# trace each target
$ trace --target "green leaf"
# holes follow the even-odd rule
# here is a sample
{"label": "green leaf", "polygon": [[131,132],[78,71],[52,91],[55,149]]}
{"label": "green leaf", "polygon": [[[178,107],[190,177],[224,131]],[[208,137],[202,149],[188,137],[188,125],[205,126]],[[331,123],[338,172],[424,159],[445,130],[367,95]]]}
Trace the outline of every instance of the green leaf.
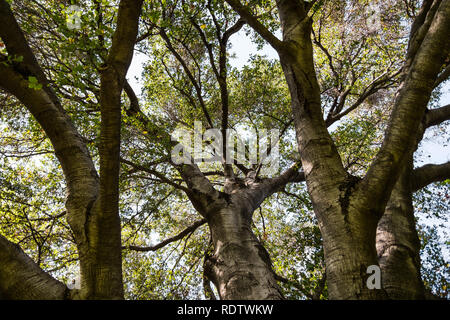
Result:
{"label": "green leaf", "polygon": [[28,85],[29,88],[37,90],[41,90],[42,88],[42,84],[39,83],[36,77],[32,76],[29,76],[28,79],[29,84]]}

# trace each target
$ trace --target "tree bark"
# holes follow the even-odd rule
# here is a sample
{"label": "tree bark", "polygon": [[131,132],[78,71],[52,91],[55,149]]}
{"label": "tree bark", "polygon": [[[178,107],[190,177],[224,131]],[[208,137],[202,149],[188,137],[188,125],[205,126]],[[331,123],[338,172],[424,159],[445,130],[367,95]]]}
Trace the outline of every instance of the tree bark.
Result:
{"label": "tree bark", "polygon": [[326,127],[321,108],[320,91],[314,66],[311,38],[312,18],[307,15],[311,7],[305,1],[289,0],[278,0],[277,4],[283,36],[282,42],[272,35],[238,0],[226,0],[246,21],[253,28],[277,50],[289,86],[298,146],[309,192],[323,238],[329,295],[331,299],[379,299],[388,297],[383,290],[369,290],[366,285],[366,271],[368,266],[378,264],[375,243],[377,223],[383,213],[391,192],[397,180],[404,157],[413,148],[415,141],[409,138],[416,135],[418,126],[422,120],[439,70],[447,57],[449,49],[447,38],[450,27],[450,4],[448,0],[428,2],[414,25],[407,60],[403,72],[403,82],[398,94],[383,145],[365,177],[361,180],[348,175],[344,169],[339,155]]}
{"label": "tree bark", "polygon": [[[399,178],[393,190],[385,211],[378,224],[377,231],[377,249],[379,262],[382,272],[383,285],[390,299],[426,299],[435,297],[426,291],[420,273],[420,242],[417,232],[414,213],[412,193],[432,183],[450,178],[450,162],[439,165],[427,165],[413,170],[413,155],[409,154]],[[420,129],[418,142],[422,139],[426,128],[439,124],[447,120],[450,115],[449,105],[427,112]]]}
{"label": "tree bark", "polygon": [[198,212],[206,219],[210,229],[214,253],[206,258],[204,272],[208,279],[212,281],[218,290],[221,299],[231,300],[240,299],[250,300],[283,299],[283,296],[275,278],[269,254],[254,234],[251,227],[253,213],[265,199],[282,188],[288,183],[300,181],[304,179],[303,173],[298,172],[298,166],[294,165],[283,173],[275,178],[259,180],[255,179],[254,172],[250,172],[245,179],[232,178],[226,185],[225,192],[220,192],[216,190],[195,164],[185,164],[178,168],[188,186],[187,195]]}
{"label": "tree bark", "polygon": [[213,207],[208,215],[208,224],[210,228],[214,249],[213,254],[205,260],[205,273],[217,288],[221,299],[228,300],[269,300],[282,299],[283,296],[275,279],[269,254],[254,234],[251,227],[253,210],[249,205],[245,195],[241,193],[232,195],[228,201],[224,200],[219,208]]}
{"label": "tree bark", "polygon": [[320,91],[314,68],[312,43],[310,37],[312,20],[307,15],[302,5],[295,1],[278,1],[280,19],[283,31],[283,40],[288,48],[280,52],[280,59],[291,94],[291,105],[294,118],[298,146],[305,174],[308,189],[319,224],[323,240],[329,294],[331,299],[379,299],[385,297],[381,290],[369,290],[366,285],[367,276],[366,271],[369,266],[377,264],[375,240],[376,217],[358,209],[355,203],[358,199],[353,194],[358,180],[348,175],[344,169],[338,152],[327,130],[321,108]]}
{"label": "tree bark", "polygon": [[121,95],[124,85],[127,71],[133,57],[134,47],[138,32],[139,17],[143,0],[122,0],[120,3],[116,30],[113,36],[112,43],[106,62],[102,67],[100,94],[101,126],[99,151],[100,157],[100,179],[99,183],[100,195],[92,205],[92,210],[88,216],[87,235],[87,245],[80,250],[80,259],[82,279],[82,297],[92,299],[123,299],[121,228],[119,213],[119,189],[121,110]]}
{"label": "tree bark", "polygon": [[60,300],[68,298],[69,289],[62,283],[58,281],[42,270],[39,266],[35,264],[33,260],[26,255],[18,245],[12,243],[0,235],[0,263],[1,267],[0,274],[0,299],[23,300]]}
{"label": "tree bark", "polygon": [[382,284],[390,299],[406,299],[408,300],[425,298],[424,286],[420,274],[420,241],[417,234],[414,216],[414,210],[412,202],[411,176],[412,170],[412,155],[405,166],[392,192],[384,214],[378,223],[377,232],[377,240],[376,244],[379,264],[382,271]]}
{"label": "tree bark", "polygon": [[[130,64],[138,31],[138,24],[143,0],[121,0],[119,7],[118,22],[101,80],[100,99],[102,123],[100,137],[100,178],[98,175],[85,143],[53,92],[22,32],[16,21],[9,5],[5,0],[0,0],[0,34],[9,54],[24,57],[23,61],[11,65],[0,63],[0,86],[18,98],[33,115],[44,130],[52,144],[63,171],[67,185],[67,196],[66,205],[68,222],[74,234],[80,259],[81,289],[60,295],[58,290],[52,288],[62,286],[52,283],[50,276],[26,259],[23,252],[19,255],[13,249],[2,252],[2,269],[0,279],[0,291],[7,296],[19,296],[10,295],[9,281],[6,276],[12,267],[22,264],[21,269],[26,271],[18,273],[14,281],[19,282],[22,276],[21,292],[29,291],[24,297],[42,297],[42,289],[49,288],[48,297],[78,299],[123,299],[120,221],[118,207],[118,181],[119,169],[121,94],[127,70]],[[29,88],[28,76],[35,76],[43,88]],[[7,60],[2,55],[1,60]]]}

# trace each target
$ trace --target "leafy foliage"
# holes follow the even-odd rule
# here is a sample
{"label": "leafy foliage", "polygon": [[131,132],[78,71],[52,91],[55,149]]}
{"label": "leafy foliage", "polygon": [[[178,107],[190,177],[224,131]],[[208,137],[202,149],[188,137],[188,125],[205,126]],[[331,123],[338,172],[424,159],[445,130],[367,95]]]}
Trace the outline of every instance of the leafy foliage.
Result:
{"label": "leafy foliage", "polygon": [[[120,214],[122,226],[123,262],[126,299],[206,299],[203,286],[203,258],[210,248],[210,234],[206,224],[181,239],[154,251],[142,252],[130,250],[130,246],[148,247],[174,236],[201,218],[187,197],[177,186],[184,186],[181,176],[169,161],[171,143],[169,136],[178,125],[191,129],[197,119],[206,127],[221,127],[224,102],[228,104],[228,127],[241,130],[278,128],[282,134],[279,143],[281,172],[297,160],[288,89],[279,63],[255,53],[242,69],[234,68],[230,61],[234,32],[224,44],[225,34],[235,25],[240,25],[239,16],[222,1],[165,1],[145,1],[137,50],[147,56],[142,75],[144,81],[143,91],[136,93],[140,109],[147,118],[145,124],[134,112],[129,93],[123,92],[122,158],[134,164],[122,163],[120,180]],[[321,87],[324,113],[345,166],[355,176],[364,174],[379,148],[398,82],[399,69],[403,62],[410,23],[419,1],[385,1],[381,4],[380,29],[375,32],[368,23],[367,1],[355,1],[317,1],[314,8],[313,36],[316,66]],[[76,278],[78,258],[73,236],[64,216],[65,184],[61,169],[45,132],[15,99],[1,91],[0,136],[0,233],[18,244],[45,270],[67,283]],[[99,103],[99,79],[114,30],[118,1],[76,1],[81,10],[81,29],[69,29],[66,23],[68,1],[45,0],[25,1],[12,1],[14,12],[27,38],[65,110],[85,140],[97,167],[100,124]],[[253,230],[271,256],[274,270],[279,277],[284,295],[290,299],[327,299],[327,292],[321,235],[305,184],[291,184],[265,201],[253,216]],[[422,275],[426,286],[442,297],[449,298],[449,251],[448,234],[442,232],[448,224],[449,181],[427,188],[416,194],[415,205],[422,245]],[[253,10],[271,31],[279,32],[274,1],[250,1]],[[219,190],[225,182],[221,174],[214,174],[220,165],[200,166]],[[261,49],[263,40],[242,23],[243,30]],[[9,56],[0,41],[0,49],[8,64],[20,63],[22,58]],[[28,87],[40,91],[43,86],[31,75],[28,79]]]}

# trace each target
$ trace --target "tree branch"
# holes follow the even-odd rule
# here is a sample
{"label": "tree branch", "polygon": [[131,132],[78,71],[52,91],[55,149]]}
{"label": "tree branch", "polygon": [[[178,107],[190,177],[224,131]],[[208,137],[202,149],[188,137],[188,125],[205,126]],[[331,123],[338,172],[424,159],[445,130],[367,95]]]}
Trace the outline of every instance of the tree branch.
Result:
{"label": "tree branch", "polygon": [[174,182],[159,172],[150,168],[142,166],[131,161],[127,160],[123,158],[120,158],[120,162],[124,163],[132,167],[137,170],[145,172],[155,176],[163,182],[164,182],[174,187],[187,193],[189,192],[189,189],[181,185]]}
{"label": "tree branch", "polygon": [[[138,31],[143,0],[121,0],[119,4],[118,15],[116,26],[106,61],[100,68],[100,107],[101,113],[99,153],[100,159],[100,196],[88,207],[86,215],[90,218],[85,220],[83,227],[86,233],[88,246],[82,248],[81,255],[80,264],[83,281],[82,293],[91,298],[123,299],[121,235],[121,226],[119,214],[119,185],[121,130],[121,99],[127,72],[132,60]],[[88,222],[90,227],[85,227]]]}
{"label": "tree branch", "polygon": [[285,47],[284,43],[280,40],[274,35],[253,15],[248,7],[241,4],[240,0],[225,0],[254,30],[265,40],[277,51],[280,52],[284,51]]}
{"label": "tree branch", "polygon": [[198,100],[199,100],[200,106],[205,116],[210,128],[213,128],[213,123],[205,104],[203,98],[200,86],[191,72],[188,66],[185,61],[176,50],[173,46],[167,34],[164,29],[160,29],[160,34],[170,52],[171,52],[179,62],[195,89]]}
{"label": "tree branch", "polygon": [[391,74],[385,73],[373,80],[363,91],[356,101],[349,107],[343,111],[341,110],[344,106],[346,96],[350,92],[350,88],[349,90],[343,93],[342,98],[343,98],[336,109],[337,114],[329,113],[329,114],[326,120],[327,127],[339,120],[353,111],[357,108],[369,97],[377,92],[381,89],[389,86],[387,83],[400,74],[401,71],[398,71]]}
{"label": "tree branch", "polygon": [[229,39],[231,36],[232,35],[240,31],[245,24],[246,23],[244,19],[240,18],[235,24],[225,31],[221,40],[223,43],[227,43]]}
{"label": "tree branch", "polygon": [[5,44],[9,56],[18,58],[23,57],[23,62],[16,65],[16,69],[26,80],[28,76],[35,76],[39,83],[43,85],[43,89],[48,95],[54,104],[60,108],[61,106],[59,101],[54,92],[49,85],[49,83],[26,39],[11,10],[10,5],[4,0],[0,0],[0,36]]}
{"label": "tree branch", "polygon": [[416,141],[410,137],[417,136],[421,122],[424,118],[426,107],[429,102],[434,83],[443,64],[449,53],[450,46],[447,40],[450,27],[450,0],[443,0],[436,12],[427,33],[416,52],[411,65],[405,65],[406,74],[398,93],[385,137],[381,148],[366,175],[359,185],[358,190],[362,192],[369,203],[379,202],[379,214],[382,214],[382,210],[397,179],[400,172],[399,168],[402,164],[405,156],[414,148]]}
{"label": "tree branch", "polygon": [[436,109],[429,110],[425,115],[425,124],[426,128],[437,125],[445,121],[450,120],[450,104]]}
{"label": "tree branch", "polygon": [[9,241],[0,234],[0,264],[1,268],[0,277],[0,295],[4,298],[8,299],[39,300],[62,300],[68,298],[69,290],[64,284],[55,279],[47,273],[42,270],[31,258],[27,256],[19,246]]}
{"label": "tree branch", "polygon": [[412,186],[413,192],[423,188],[432,183],[446,180],[450,178],[450,162],[445,163],[437,165],[433,164],[428,164],[413,170]]}
{"label": "tree branch", "polygon": [[153,246],[145,246],[147,247],[128,245],[130,246],[123,246],[122,249],[126,249],[136,251],[142,252],[155,251],[173,242],[180,240],[200,227],[206,223],[206,219],[203,219],[196,222],[190,226],[185,229],[177,235],[167,239]]}
{"label": "tree branch", "polygon": [[422,2],[422,6],[419,12],[412,25],[410,35],[410,40],[408,45],[407,60],[407,65],[409,65],[413,60],[427,34],[436,12],[441,2],[440,0],[426,0]]}
{"label": "tree branch", "polygon": [[440,74],[436,80],[434,84],[434,88],[435,88],[445,81],[449,79],[450,77],[450,62]]}
{"label": "tree branch", "polygon": [[292,280],[290,280],[281,276],[274,272],[273,271],[275,279],[275,280],[283,283],[289,286],[292,286],[296,288],[297,289],[309,299],[313,300],[313,295],[304,288],[301,284],[296,281]]}
{"label": "tree branch", "polygon": [[305,181],[305,176],[304,172],[300,172],[299,169],[299,165],[296,163],[289,168],[280,175],[274,178],[265,179],[262,183],[267,184],[270,186],[270,190],[272,193],[281,190],[286,184],[291,183],[296,183]]}
{"label": "tree branch", "polygon": [[[216,197],[220,193],[213,187],[211,183],[200,170],[196,164],[195,164],[191,158],[191,164],[186,164],[174,165],[181,174],[183,179],[188,184],[188,189],[175,183],[161,174],[153,170],[144,167],[122,158],[121,161],[139,170],[153,174],[163,181],[175,187],[175,188],[183,190],[193,202],[198,204],[199,200],[196,197],[198,192],[210,195]],[[138,103],[134,105],[133,109],[130,108],[130,114],[134,116],[141,121],[145,126],[150,122],[146,115],[140,110]],[[133,97],[134,93],[131,87],[125,87],[130,97],[130,101],[135,100]],[[191,190],[195,189],[195,191]]]}
{"label": "tree branch", "polygon": [[[92,201],[96,199],[99,190],[98,175],[84,140],[73,124],[70,118],[64,111],[56,97],[46,85],[47,80],[43,79],[43,73],[25,39],[22,32],[5,0],[0,0],[0,35],[3,40],[10,39],[5,43],[9,54],[20,55],[24,57],[23,62],[18,65],[12,65],[0,63],[0,86],[15,96],[30,112],[44,130],[46,135],[50,140],[60,163],[66,180],[68,192],[66,206],[69,223],[79,243],[84,243],[85,239],[84,232],[84,223],[86,219],[86,211]],[[30,88],[28,75],[35,75],[42,87]],[[7,47],[12,44],[12,48]]]}
{"label": "tree branch", "polygon": [[273,194],[283,189],[285,185],[289,183],[305,181],[305,175],[303,172],[299,172],[299,165],[296,163],[277,177],[265,179],[261,181],[256,180],[256,171],[250,172],[245,179],[245,182],[248,188],[244,191],[247,195],[247,198],[254,211],[258,208],[264,200]]}

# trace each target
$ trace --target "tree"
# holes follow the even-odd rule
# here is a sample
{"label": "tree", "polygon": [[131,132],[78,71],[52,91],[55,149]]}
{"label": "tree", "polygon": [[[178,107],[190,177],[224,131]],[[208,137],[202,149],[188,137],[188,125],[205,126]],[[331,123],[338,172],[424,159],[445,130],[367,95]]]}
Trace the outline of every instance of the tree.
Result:
{"label": "tree", "polygon": [[[142,1],[121,1],[117,21],[117,28],[101,76],[100,103],[102,114],[102,122],[100,138],[100,176],[95,168],[84,141],[65,112],[38,63],[11,11],[10,5],[5,1],[0,1],[1,37],[7,51],[7,55],[2,55],[1,71],[4,76],[0,86],[18,98],[30,111],[45,131],[51,142],[63,169],[68,189],[68,194],[66,203],[67,217],[75,237],[80,257],[82,281],[82,290],[69,292],[66,286],[46,274],[16,245],[1,236],[2,252],[2,261],[1,286],[2,296],[13,298],[63,299],[68,297],[121,299],[123,296],[120,226],[118,212],[118,187],[121,107],[120,98],[126,73],[132,58],[133,50],[138,31],[138,19],[141,11]],[[12,57],[17,57],[11,64],[7,63]]]}
{"label": "tree", "polygon": [[348,174],[343,166],[335,145],[326,129],[326,124],[322,115],[320,91],[314,66],[311,36],[312,17],[308,14],[314,11],[321,3],[297,1],[278,1],[277,5],[283,34],[283,41],[276,38],[252,13],[249,8],[238,1],[226,1],[267,41],[277,50],[290,89],[298,146],[309,192],[319,223],[324,242],[325,259],[327,267],[327,281],[331,299],[352,299],[385,298],[386,292],[379,290],[369,290],[365,285],[364,272],[368,266],[377,264],[377,254],[375,248],[376,229],[392,190],[399,176],[408,154],[412,153],[418,134],[418,129],[424,117],[426,108],[435,84],[448,58],[448,47],[445,43],[449,28],[449,17],[450,3],[443,1],[424,1],[421,11],[416,18],[411,31],[406,61],[402,69],[401,82],[383,143],[377,155],[363,179],[358,179]]}
{"label": "tree", "polygon": [[[192,156],[191,162],[175,165],[187,187],[177,187],[184,191],[195,208],[206,221],[211,232],[212,254],[207,256],[204,263],[204,273],[215,285],[221,298],[226,299],[281,299],[282,295],[278,286],[268,253],[254,234],[251,227],[253,213],[267,197],[284,187],[287,183],[302,180],[302,175],[294,165],[276,178],[259,178],[262,163],[248,168],[234,158],[234,162],[244,176],[240,177],[235,173],[232,164],[223,161],[223,168],[213,175],[224,176],[223,191],[217,191],[195,163]],[[166,3],[159,15],[164,18],[159,24],[150,24],[150,28],[157,29],[169,52],[173,55],[176,63],[172,66],[162,58],[162,63],[151,68],[155,70],[164,68],[174,87],[188,100],[188,107],[195,109],[199,106],[208,127],[213,129],[215,124],[210,112],[219,115],[222,141],[227,141],[227,130],[230,126],[229,121],[229,102],[227,54],[228,39],[242,28],[243,21],[234,17],[232,13],[225,11],[223,3],[210,1],[207,5],[198,4],[193,11],[185,6],[181,8],[186,18],[175,23],[177,4]],[[198,66],[203,66],[205,59],[209,64],[210,71],[219,89],[219,96],[216,108],[213,101],[205,101],[202,88],[211,84],[202,82],[202,69]],[[213,23],[211,27],[201,26],[198,21],[209,20]],[[143,167],[128,161],[123,161],[136,169],[146,171]],[[183,119],[181,115],[174,117],[181,122],[193,122],[192,119]],[[136,110],[146,125],[148,121],[140,110]],[[178,82],[180,75],[175,73],[181,69],[185,78]],[[223,143],[222,155],[227,155],[227,144]],[[202,6],[208,15],[200,14]],[[170,35],[166,30],[165,25],[170,25]],[[191,96],[189,86],[195,95]],[[207,104],[213,105],[208,110]],[[180,111],[173,110],[174,115]],[[204,51],[198,50],[201,45]]]}
{"label": "tree", "polygon": [[[2,204],[0,219],[0,295],[7,298],[114,299],[129,298],[162,298],[201,297],[216,298],[209,282],[213,282],[221,299],[266,299],[301,298],[368,299],[393,298],[412,299],[429,297],[430,276],[420,263],[420,244],[427,246],[427,263],[444,264],[435,253],[436,235],[416,225],[414,211],[419,201],[414,192],[449,177],[448,163],[414,168],[414,154],[427,129],[449,119],[449,108],[433,106],[442,83],[448,78],[450,6],[449,1],[385,1],[378,31],[365,21],[370,18],[365,1],[284,1],[268,2],[252,1],[164,2],[121,0],[117,10],[117,2],[85,1],[80,29],[71,30],[60,10],[69,10],[51,0],[17,2],[0,1],[1,37],[1,97],[9,113],[1,119],[7,123],[0,165],[0,200]],[[197,153],[188,153],[188,162],[178,163],[170,156],[176,144],[169,135],[178,127],[198,128],[198,119],[206,129],[219,128],[219,137],[226,141],[228,129],[258,130],[276,127],[281,133],[279,139],[271,139],[268,154],[280,149],[280,172],[265,174],[263,159],[250,163],[248,146],[231,162],[199,163]],[[260,45],[267,42],[279,53],[280,63],[256,56],[240,71],[230,65],[230,39],[243,29]],[[150,57],[144,68],[145,96],[139,96],[125,76],[134,52],[144,52]],[[69,288],[58,279],[67,278],[67,265],[80,263],[81,290]],[[368,266],[380,264],[384,290],[370,290],[366,285]],[[32,157],[49,155],[44,164],[55,173],[33,171]],[[227,155],[230,145],[223,144],[221,152]],[[409,22],[413,21],[409,37],[405,38]],[[274,36],[281,27],[283,40]],[[23,105],[33,117],[19,111]],[[10,163],[8,152],[17,160]],[[153,238],[164,238],[156,245]]]}

